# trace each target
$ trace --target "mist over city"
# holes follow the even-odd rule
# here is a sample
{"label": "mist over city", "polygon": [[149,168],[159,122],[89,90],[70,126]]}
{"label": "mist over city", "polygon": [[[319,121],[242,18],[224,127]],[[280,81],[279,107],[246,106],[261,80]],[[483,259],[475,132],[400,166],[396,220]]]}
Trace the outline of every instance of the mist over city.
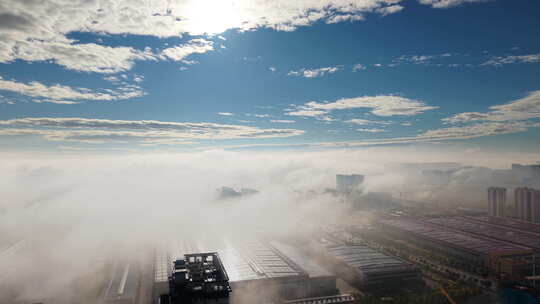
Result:
{"label": "mist over city", "polygon": [[540,3],[526,0],[256,0],[70,0],[0,0],[0,304],[457,304],[540,304]]}

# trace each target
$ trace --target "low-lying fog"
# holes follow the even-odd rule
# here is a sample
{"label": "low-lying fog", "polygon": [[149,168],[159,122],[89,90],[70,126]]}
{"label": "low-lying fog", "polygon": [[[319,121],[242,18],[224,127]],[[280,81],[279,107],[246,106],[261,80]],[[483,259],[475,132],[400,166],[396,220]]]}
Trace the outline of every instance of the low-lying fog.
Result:
{"label": "low-lying fog", "polygon": [[[447,201],[475,202],[484,196],[485,189],[481,187],[469,197],[455,190],[470,181],[489,184],[490,175],[483,169],[465,169],[457,172],[450,182],[437,188],[437,193],[418,185],[417,174],[395,165],[399,163],[450,162],[506,168],[513,162],[535,162],[537,155],[487,154],[481,151],[458,151],[428,150],[420,152],[414,147],[393,148],[379,147],[353,151],[285,152],[229,152],[220,150],[192,153],[103,155],[47,154],[19,155],[4,153],[0,165],[0,249],[23,239],[26,250],[13,256],[0,256],[1,268],[10,268],[9,276],[0,273],[0,304],[8,297],[15,299],[53,296],[61,294],[92,292],[92,278],[97,278],[107,261],[137,256],[161,242],[169,239],[223,234],[250,237],[281,237],[286,235],[301,236],[308,233],[314,224],[336,223],[347,212],[346,206],[330,194],[322,194],[324,189],[335,187],[335,174],[365,173],[364,191],[403,193],[411,199],[435,201],[440,197]],[[229,200],[220,200],[217,190],[223,186],[256,189],[259,193]],[[312,190],[321,194],[314,196]]]}

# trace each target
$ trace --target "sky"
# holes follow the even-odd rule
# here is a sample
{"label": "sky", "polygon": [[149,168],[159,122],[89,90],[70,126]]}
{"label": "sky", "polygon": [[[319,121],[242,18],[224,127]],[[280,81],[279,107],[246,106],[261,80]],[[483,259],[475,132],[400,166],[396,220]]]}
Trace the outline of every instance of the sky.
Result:
{"label": "sky", "polygon": [[403,145],[451,145],[471,149],[537,152],[540,146],[540,2],[521,0],[345,0],[259,1],[237,0],[150,1],[134,0],[117,1],[81,0],[18,1],[0,0],[0,151],[116,151],[238,149],[302,150]]}

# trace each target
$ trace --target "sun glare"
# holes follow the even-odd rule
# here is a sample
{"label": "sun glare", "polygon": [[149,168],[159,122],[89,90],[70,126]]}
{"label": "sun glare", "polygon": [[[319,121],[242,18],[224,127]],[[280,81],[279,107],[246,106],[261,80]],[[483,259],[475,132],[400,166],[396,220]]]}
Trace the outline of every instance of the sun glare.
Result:
{"label": "sun glare", "polygon": [[190,32],[210,34],[215,34],[223,32],[230,28],[239,27],[242,19],[239,12],[239,9],[236,3],[232,1],[198,0],[193,0],[188,3],[185,9],[186,26]]}

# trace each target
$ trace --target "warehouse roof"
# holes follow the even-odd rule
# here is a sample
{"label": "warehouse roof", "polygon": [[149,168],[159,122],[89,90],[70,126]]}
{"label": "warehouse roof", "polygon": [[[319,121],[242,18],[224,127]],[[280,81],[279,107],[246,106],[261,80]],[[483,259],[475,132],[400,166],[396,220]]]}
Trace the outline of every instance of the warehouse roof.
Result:
{"label": "warehouse roof", "polygon": [[461,248],[479,254],[488,254],[498,252],[528,250],[528,248],[500,241],[480,237],[447,229],[442,227],[418,221],[406,219],[398,219],[394,220],[387,220],[381,221],[382,224],[390,226],[415,234],[428,239],[432,241],[446,244],[450,246]]}
{"label": "warehouse roof", "polygon": [[483,222],[496,225],[503,226],[528,232],[536,233],[540,234],[540,224],[537,224],[509,218],[494,217],[488,216],[479,216],[471,217],[467,216],[466,219]]}
{"label": "warehouse roof", "polygon": [[429,222],[435,224],[451,228],[482,236],[504,241],[540,250],[540,237],[536,234],[524,232],[519,230],[501,226],[478,222],[461,217],[449,217],[445,218],[438,218],[430,219]]}
{"label": "warehouse roof", "polygon": [[354,245],[335,245],[327,248],[329,254],[348,265],[350,267],[355,268],[366,274],[376,272],[400,272],[406,270],[412,270],[416,268],[413,264],[397,258],[382,253],[362,244],[356,244]]}

